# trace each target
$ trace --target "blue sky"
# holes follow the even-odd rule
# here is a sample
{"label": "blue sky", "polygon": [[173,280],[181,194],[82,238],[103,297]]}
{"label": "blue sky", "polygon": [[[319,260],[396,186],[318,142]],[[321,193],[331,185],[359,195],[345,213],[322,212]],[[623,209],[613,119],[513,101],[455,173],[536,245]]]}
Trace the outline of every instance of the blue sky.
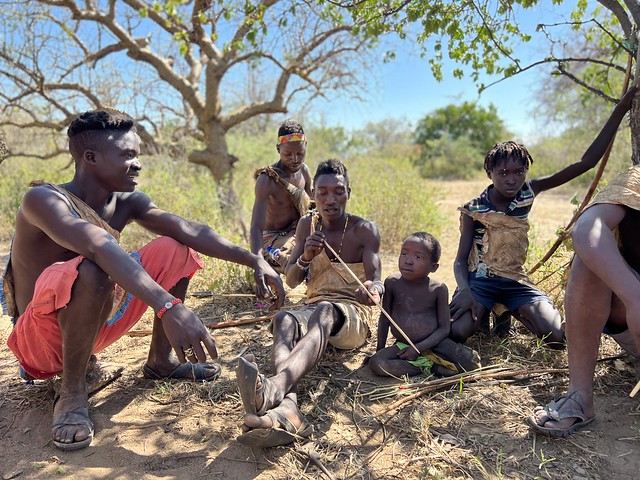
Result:
{"label": "blue sky", "polygon": [[[446,62],[443,69],[444,79],[438,83],[432,76],[427,60],[419,58],[417,47],[405,43],[398,46],[396,60],[389,63],[378,62],[368,85],[369,100],[365,103],[337,100],[315,105],[322,119],[328,124],[338,124],[348,128],[361,128],[371,121],[379,121],[390,117],[407,119],[414,124],[428,112],[446,105],[478,100],[481,105],[494,104],[507,127],[518,139],[526,142],[532,140],[543,123],[543,118],[537,121],[533,113],[534,101],[533,94],[537,82],[551,80],[545,70],[538,68],[507,79],[487,89],[478,97],[477,89],[470,78],[456,79],[449,73],[459,65]],[[535,28],[540,23],[550,23],[566,20],[575,4],[571,1],[561,5],[552,5],[550,0],[541,0],[540,4],[518,16],[526,32],[532,35],[532,41],[518,48],[514,54],[526,65],[530,60],[542,58],[548,51],[547,44],[541,33],[536,33]],[[484,79],[485,84],[491,83],[491,79]],[[381,49],[380,58],[385,52]]]}

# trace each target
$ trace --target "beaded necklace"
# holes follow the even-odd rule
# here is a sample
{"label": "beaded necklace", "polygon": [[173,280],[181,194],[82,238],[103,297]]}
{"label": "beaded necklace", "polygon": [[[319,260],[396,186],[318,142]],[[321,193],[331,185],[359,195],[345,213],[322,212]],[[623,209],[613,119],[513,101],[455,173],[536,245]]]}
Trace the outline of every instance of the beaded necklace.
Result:
{"label": "beaded necklace", "polygon": [[[340,243],[339,247],[337,251],[337,255],[340,256],[341,254],[344,238],[346,230],[348,225],[349,219],[349,214],[347,214],[345,220],[344,226]],[[320,220],[319,231],[323,231],[323,226],[322,217]],[[330,261],[334,262],[338,261],[337,258],[330,258]],[[329,256],[328,252],[327,251],[327,256]]]}

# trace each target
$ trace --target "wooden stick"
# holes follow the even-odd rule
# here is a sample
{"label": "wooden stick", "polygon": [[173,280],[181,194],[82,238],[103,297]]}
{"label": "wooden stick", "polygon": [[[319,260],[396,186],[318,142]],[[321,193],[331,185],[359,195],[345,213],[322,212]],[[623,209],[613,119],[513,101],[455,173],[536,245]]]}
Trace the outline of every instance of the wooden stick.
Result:
{"label": "wooden stick", "polygon": [[[243,325],[251,324],[269,320],[273,318],[274,314],[269,315],[251,318],[230,321],[224,322],[218,322],[218,323],[209,325],[205,324],[208,329],[219,329]],[[126,335],[131,337],[140,336],[144,336],[152,334],[152,329],[141,329],[139,330],[133,330],[129,331]]]}
{"label": "wooden stick", "polygon": [[638,382],[631,392],[629,396],[633,398],[640,390],[640,381],[638,381]]}
{"label": "wooden stick", "polygon": [[369,291],[355,274],[348,266],[340,257],[327,241],[325,241],[324,244],[340,263],[345,267],[352,277],[356,280],[360,287],[363,287],[368,296],[371,300],[375,304],[379,307],[381,311],[385,316],[391,323],[401,334],[410,346],[419,354],[421,354],[420,350],[415,346],[411,340],[402,329],[391,317],[377,301],[374,298]]}
{"label": "wooden stick", "polygon": [[224,322],[219,322],[215,324],[209,325],[205,325],[210,329],[220,329],[225,328],[242,325],[257,323],[264,321],[271,320],[274,316],[274,314],[252,318],[236,320]]}
{"label": "wooden stick", "polygon": [[563,373],[568,371],[568,369],[554,369],[550,368],[536,369],[523,369],[507,370],[501,367],[490,367],[492,366],[470,372],[466,372],[453,376],[413,385],[418,391],[400,399],[390,405],[377,415],[382,415],[393,410],[401,410],[408,403],[428,393],[447,387],[456,385],[476,382],[481,379],[491,378],[492,379],[503,379],[513,377],[530,377],[536,375],[547,373]]}

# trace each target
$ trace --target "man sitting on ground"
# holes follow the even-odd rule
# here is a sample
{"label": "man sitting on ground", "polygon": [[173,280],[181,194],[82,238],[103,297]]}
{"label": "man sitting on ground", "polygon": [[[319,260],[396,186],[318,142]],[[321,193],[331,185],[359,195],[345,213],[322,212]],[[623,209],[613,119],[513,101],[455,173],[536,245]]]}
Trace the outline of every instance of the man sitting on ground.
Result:
{"label": "man sitting on ground", "polygon": [[[319,217],[306,215],[298,222],[295,245],[286,270],[287,284],[293,288],[308,278],[306,306],[300,310],[278,312],[274,318],[272,355],[276,374],[268,378],[261,374],[252,357],[240,358],[237,375],[240,393],[246,413],[240,442],[253,446],[269,447],[291,443],[297,437],[310,435],[311,428],[298,409],[296,386],[317,364],[329,344],[340,349],[353,349],[362,346],[370,335],[370,326],[375,317],[372,306],[379,301],[384,289],[380,280],[381,265],[378,254],[380,239],[377,227],[371,222],[346,212],[350,191],[347,169],[340,161],[328,160],[319,165],[314,178],[314,196]],[[349,270],[364,284],[354,280]],[[338,262],[339,256],[348,267]],[[372,296],[367,296],[367,288]]]}
{"label": "man sitting on ground", "polygon": [[[71,123],[68,130],[70,152],[75,162],[75,176],[70,182],[60,185],[35,182],[25,196],[18,212],[10,259],[3,280],[3,292],[8,314],[14,318],[14,328],[7,343],[18,359],[24,372],[33,378],[46,379],[62,373],[61,387],[54,405],[52,437],[54,444],[65,451],[87,447],[92,441],[94,430],[88,414],[88,399],[85,373],[91,355],[102,350],[126,333],[151,305],[155,313],[151,346],[143,371],[147,379],[186,378],[196,380],[214,380],[220,373],[219,365],[206,362],[208,353],[213,360],[218,356],[214,339],[197,316],[182,304],[191,276],[204,265],[194,250],[203,254],[252,267],[261,297],[271,297],[270,287],[278,294],[274,308],[282,307],[285,291],[280,278],[263,259],[233,244],[205,225],[189,221],[160,209],[145,194],[135,191],[141,168],[139,160],[140,142],[132,117],[124,113],[112,110],[97,110],[82,114]],[[160,237],[130,256],[118,244],[120,232],[132,220]]]}

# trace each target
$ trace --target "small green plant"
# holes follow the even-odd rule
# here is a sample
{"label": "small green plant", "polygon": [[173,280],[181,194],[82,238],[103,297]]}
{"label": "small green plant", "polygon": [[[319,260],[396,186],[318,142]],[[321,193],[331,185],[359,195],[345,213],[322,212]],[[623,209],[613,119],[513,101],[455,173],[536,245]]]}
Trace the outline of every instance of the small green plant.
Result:
{"label": "small green plant", "polygon": [[548,351],[546,346],[545,345],[545,340],[552,334],[550,333],[543,335],[542,338],[535,337],[536,346],[534,350],[535,353],[541,352],[543,357],[544,362],[547,362],[549,359]]}
{"label": "small green plant", "polygon": [[537,458],[541,461],[540,462],[538,466],[538,469],[541,470],[548,464],[556,460],[556,457],[546,458],[544,452],[541,448],[539,457]]}
{"label": "small green plant", "polygon": [[155,389],[156,394],[163,397],[170,397],[174,390],[174,387],[172,383],[168,381],[164,381],[160,382],[156,382]]}

